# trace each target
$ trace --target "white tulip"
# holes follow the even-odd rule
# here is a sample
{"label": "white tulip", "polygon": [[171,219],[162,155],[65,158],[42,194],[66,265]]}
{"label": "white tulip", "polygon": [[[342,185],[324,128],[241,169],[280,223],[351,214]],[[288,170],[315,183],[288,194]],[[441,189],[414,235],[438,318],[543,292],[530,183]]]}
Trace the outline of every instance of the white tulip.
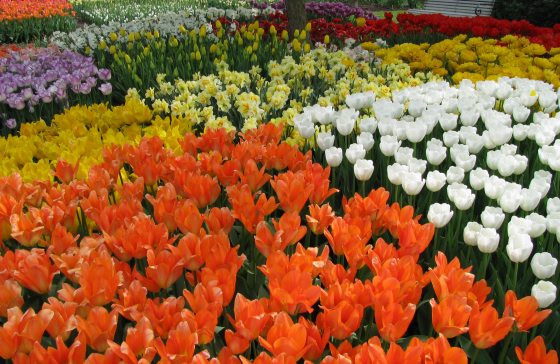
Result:
{"label": "white tulip", "polygon": [[477,191],[482,190],[485,186],[486,180],[489,179],[489,175],[488,171],[479,167],[470,172],[469,177],[469,183],[471,187],[472,188]]}
{"label": "white tulip", "polygon": [[501,158],[502,158],[503,154],[500,150],[491,150],[487,152],[486,159],[486,164],[490,169],[495,170],[497,169]]}
{"label": "white tulip", "polygon": [[457,166],[464,170],[464,172],[468,172],[473,169],[476,163],[476,155],[471,155],[467,153],[463,153],[465,154],[460,154],[455,158],[455,162]]}
{"label": "white tulip", "polygon": [[441,228],[448,224],[453,215],[453,211],[451,211],[450,205],[446,203],[441,204],[439,203],[435,203],[429,206],[429,210],[427,216],[428,220],[437,228]]}
{"label": "white tulip", "polygon": [[464,144],[455,144],[450,147],[449,151],[450,151],[451,160],[456,163],[456,160],[460,155],[469,154],[468,150],[468,146]]}
{"label": "white tulip", "polygon": [[516,175],[520,175],[524,173],[527,168],[528,164],[528,159],[526,156],[518,154],[514,156],[516,161],[516,163],[514,173]]}
{"label": "white tulip", "polygon": [[336,125],[337,130],[341,135],[346,136],[352,133],[354,129],[355,125],[359,112],[353,109],[344,109],[337,112]]}
{"label": "white tulip", "polygon": [[325,151],[327,149],[333,146],[336,137],[329,132],[319,132],[317,136],[317,144],[321,150]]}
{"label": "white tulip", "polygon": [[427,105],[424,101],[420,100],[412,100],[409,102],[408,109],[408,113],[414,117],[418,117],[422,115],[422,114],[426,109]]}
{"label": "white tulip", "polygon": [[377,120],[373,117],[367,117],[369,118],[364,118],[359,121],[359,127],[361,132],[365,132],[374,133],[376,130],[378,125]]}
{"label": "white tulip", "polygon": [[521,192],[522,198],[520,205],[520,208],[524,211],[529,212],[534,210],[538,205],[541,199],[541,196],[539,192],[535,190],[523,188]]}
{"label": "white tulip", "polygon": [[485,181],[484,188],[485,193],[488,198],[494,199],[498,199],[502,195],[508,182],[498,176],[492,175]]}
{"label": "white tulip", "polygon": [[497,90],[500,86],[501,85],[494,81],[478,81],[476,84],[476,88],[484,93],[485,95],[490,96],[494,96]]}
{"label": "white tulip", "polygon": [[422,189],[425,183],[425,179],[423,179],[421,173],[412,172],[408,172],[403,175],[402,180],[402,186],[406,194],[413,196],[418,195]]}
{"label": "white tulip", "polygon": [[484,147],[489,150],[493,149],[497,146],[496,145],[491,138],[488,130],[484,130],[482,134],[483,141],[484,143]]}
{"label": "white tulip", "polygon": [[355,164],[358,159],[362,159],[365,157],[366,151],[362,144],[352,143],[348,148],[345,153],[345,155],[347,159],[351,164]]}
{"label": "white tulip", "polygon": [[545,308],[549,306],[556,300],[557,288],[552,282],[540,280],[537,284],[533,285],[531,290],[531,294],[537,301],[539,305],[539,308]]}
{"label": "white tulip", "polygon": [[499,174],[503,177],[508,177],[512,175],[516,169],[517,161],[514,156],[501,154],[498,161],[497,165]]}
{"label": "white tulip", "polygon": [[513,138],[517,141],[522,141],[526,139],[527,138],[530,126],[528,125],[521,124],[517,124],[513,126]]}
{"label": "white tulip", "polygon": [[367,151],[374,147],[375,141],[372,133],[368,132],[361,132],[357,137],[357,143],[363,145],[364,149]]}
{"label": "white tulip", "polygon": [[513,111],[513,115],[512,115],[515,121],[519,123],[525,123],[525,122],[528,118],[530,114],[530,109],[522,105],[518,105],[514,107]]}
{"label": "white tulip", "polygon": [[472,221],[467,223],[464,229],[463,234],[463,239],[466,244],[470,246],[477,246],[478,235],[481,230],[483,226],[476,222]]}
{"label": "white tulip", "polygon": [[518,234],[529,234],[532,228],[532,221],[521,217],[516,216],[512,216],[508,223],[507,228],[508,236],[512,236]]}
{"label": "white tulip", "polygon": [[540,127],[535,134],[535,140],[537,144],[541,147],[545,145],[549,145],[553,143],[555,138],[556,138],[556,134],[554,130],[551,129],[553,128],[544,127]]}
{"label": "white tulip", "polygon": [[444,107],[444,111],[447,113],[456,113],[458,110],[458,100],[455,98],[447,98],[442,101],[442,106]]}
{"label": "white tulip", "polygon": [[463,211],[467,210],[471,208],[475,200],[476,195],[472,193],[470,189],[466,188],[464,189],[459,189],[454,192],[453,193],[452,201],[459,210]]}
{"label": "white tulip", "polygon": [[531,228],[529,232],[529,234],[533,239],[542,236],[546,230],[547,226],[547,219],[543,216],[537,213],[533,212],[525,217],[525,219],[531,221]]}
{"label": "white tulip", "polygon": [[450,166],[446,174],[448,184],[458,183],[462,182],[465,176],[465,172],[461,167],[455,166]]}
{"label": "white tulip", "polygon": [[429,191],[434,192],[440,191],[446,183],[447,179],[446,174],[443,173],[436,170],[428,172],[428,173],[426,177],[426,186]]}
{"label": "white tulip", "polygon": [[486,206],[481,215],[481,221],[484,227],[498,229],[500,228],[505,218],[505,214],[500,207],[496,207]]}
{"label": "white tulip", "polygon": [[401,140],[406,140],[406,127],[407,121],[404,121],[404,118],[395,122],[393,135],[395,135],[396,136],[398,140],[403,141]]}
{"label": "white tulip", "polygon": [[335,121],[337,116],[337,112],[333,110],[332,106],[329,105],[329,106],[317,108],[314,110],[313,115],[314,120],[318,122],[322,125],[327,125],[331,124]]}
{"label": "white tulip", "polygon": [[405,129],[406,137],[409,141],[413,143],[417,143],[423,140],[426,135],[428,129],[426,124],[419,122],[414,122],[410,123],[406,123]]}
{"label": "white tulip", "polygon": [[538,99],[538,95],[536,91],[534,89],[530,89],[525,91],[520,94],[519,99],[521,103],[522,104],[527,107],[531,107],[532,106],[536,103]]}
{"label": "white tulip", "polygon": [[454,129],[457,127],[458,115],[454,114],[446,113],[440,116],[439,121],[440,125],[444,131],[449,131]]}
{"label": "white tulip", "polygon": [[373,160],[358,159],[354,165],[354,171],[356,178],[360,181],[366,181],[370,179],[373,173],[374,169]]}
{"label": "white tulip", "polygon": [[389,136],[391,136],[395,134],[395,125],[397,124],[397,120],[393,119],[380,119],[378,123],[377,127],[381,136],[391,135]]}
{"label": "white tulip", "polygon": [[313,123],[311,122],[303,122],[294,125],[299,133],[303,138],[308,139],[314,136],[315,134],[315,127]]}
{"label": "white tulip", "polygon": [[520,105],[520,101],[518,97],[509,97],[511,98],[506,98],[504,101],[503,108],[505,112],[511,115],[513,114],[513,112],[514,108],[518,105]]}
{"label": "white tulip", "polygon": [[559,234],[560,232],[560,211],[556,211],[554,212],[548,213],[547,218],[547,231],[552,234]]}
{"label": "white tulip", "polygon": [[542,198],[547,195],[550,189],[551,185],[547,180],[538,178],[533,178],[530,183],[529,185],[529,189],[539,192]]}
{"label": "white tulip", "polygon": [[484,146],[484,139],[482,135],[474,134],[470,134],[465,140],[465,142],[468,147],[469,153],[471,153],[476,154],[480,152]]}
{"label": "white tulip", "polygon": [[460,136],[458,132],[453,130],[450,130],[443,133],[443,138],[444,144],[448,147],[450,147],[455,144],[459,143]]}
{"label": "white tulip", "polygon": [[463,125],[459,130],[460,140],[461,143],[465,144],[468,137],[472,135],[477,135],[477,128],[473,126],[467,126]]}
{"label": "white tulip", "polygon": [[476,235],[477,235],[477,245],[480,251],[484,253],[494,253],[497,249],[499,245],[500,237],[496,230],[491,228],[481,228]]}
{"label": "white tulip", "polygon": [[551,183],[552,179],[552,173],[546,170],[539,170],[534,172],[534,176],[533,179],[541,179],[545,181],[549,184]]}
{"label": "white tulip", "polygon": [[342,163],[343,155],[343,150],[340,148],[335,147],[331,147],[325,150],[325,156],[328,164],[332,167],[337,167]]}
{"label": "white tulip", "polygon": [[501,126],[496,126],[491,129],[487,130],[490,138],[493,144],[497,146],[500,146],[510,141],[513,135],[513,128],[503,125]]}
{"label": "white tulip", "polygon": [[558,264],[558,260],[552,256],[549,252],[545,252],[541,253],[536,253],[533,257],[531,261],[531,267],[534,274],[538,279],[547,279],[551,277],[555,274]]}
{"label": "white tulip", "polygon": [[413,157],[413,149],[408,147],[400,147],[396,152],[394,155],[396,162],[404,165],[408,164],[409,160]]}
{"label": "white tulip", "polygon": [[558,147],[556,146],[545,145],[538,149],[538,153],[539,159],[540,160],[542,164],[547,165],[549,164],[549,160],[556,158],[559,156],[558,151],[557,152]]}
{"label": "white tulip", "polygon": [[480,117],[480,112],[474,109],[468,109],[470,110],[466,110],[461,113],[460,118],[462,125],[469,126],[475,126],[478,121]]}
{"label": "white tulip", "polygon": [[554,197],[548,199],[546,207],[547,214],[550,214],[554,212],[560,212],[560,197]]}
{"label": "white tulip", "polygon": [[558,99],[558,96],[554,91],[550,90],[545,90],[540,93],[538,99],[540,105],[543,109],[548,108],[554,105]]}
{"label": "white tulip", "polygon": [[515,263],[522,263],[528,259],[533,249],[533,244],[531,238],[528,234],[515,234],[510,236],[508,242],[506,246],[506,251],[510,260]]}
{"label": "white tulip", "polygon": [[513,156],[516,154],[517,150],[517,146],[513,144],[505,144],[500,147],[500,152],[505,155]]}
{"label": "white tulip", "polygon": [[348,107],[358,110],[360,109],[372,107],[376,97],[375,93],[371,91],[367,91],[369,92],[351,94],[347,96],[345,100]]}
{"label": "white tulip", "polygon": [[401,142],[397,140],[398,139],[394,136],[390,135],[383,135],[380,140],[380,149],[383,155],[389,157],[394,156],[396,152],[400,146]]}
{"label": "white tulip", "polygon": [[499,82],[499,86],[496,91],[495,95],[497,99],[502,100],[507,99],[513,92],[513,88],[508,84],[504,82]]}
{"label": "white tulip", "polygon": [[427,161],[431,164],[437,166],[439,165],[445,160],[447,152],[447,148],[442,144],[441,140],[433,139],[427,142],[426,157]]}
{"label": "white tulip", "polygon": [[426,160],[418,159],[414,157],[410,158],[407,164],[411,172],[417,172],[421,174],[423,174],[426,170],[427,166],[427,162]]}
{"label": "white tulip", "polygon": [[516,211],[519,207],[522,200],[521,190],[521,186],[515,187],[509,184],[505,189],[501,196],[499,197],[498,201],[500,205],[504,212],[508,213],[512,213]]}
{"label": "white tulip", "polygon": [[402,165],[398,163],[393,163],[395,164],[389,165],[387,167],[387,174],[389,181],[393,184],[398,186],[402,184],[403,177],[406,173],[410,172],[407,165]]}

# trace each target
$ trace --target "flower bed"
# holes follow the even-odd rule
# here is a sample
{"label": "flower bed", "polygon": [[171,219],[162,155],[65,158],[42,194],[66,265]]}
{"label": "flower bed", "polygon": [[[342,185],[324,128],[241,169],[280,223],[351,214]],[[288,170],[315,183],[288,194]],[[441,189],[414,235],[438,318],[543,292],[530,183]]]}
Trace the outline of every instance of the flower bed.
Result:
{"label": "flower bed", "polygon": [[13,43],[23,42],[27,43],[38,38],[49,35],[55,31],[68,31],[74,29],[76,25],[73,16],[74,14],[72,6],[67,0],[3,0],[0,4],[0,43],[15,42]]}
{"label": "flower bed", "polygon": [[[269,124],[242,136],[238,144],[222,130],[199,137],[187,133],[178,154],[166,149],[158,138],[146,138],[136,147],[115,147],[106,151],[104,162],[90,170],[87,180],[74,180],[75,168],[62,162],[57,167],[55,185],[23,184],[16,176],[3,180],[0,197],[11,217],[0,215],[5,251],[1,259],[4,300],[0,314],[8,319],[0,329],[2,344],[0,354],[3,359],[41,361],[53,356],[81,361],[144,359],[181,362],[234,361],[253,359],[257,362],[311,360],[329,363],[338,358],[358,362],[367,357],[417,357],[465,363],[475,352],[484,360],[509,349],[502,341],[509,334],[515,346],[524,335],[516,330],[528,330],[549,317],[551,310],[538,311],[535,297],[518,298],[510,291],[500,308],[487,296],[493,292],[483,280],[475,280],[469,269],[439,253],[428,272],[418,262],[419,255],[429,246],[434,230],[433,224],[419,224],[412,208],[388,204],[389,195],[383,188],[342,201],[343,213],[326,201],[338,201],[335,189],[329,188],[329,169],[311,163],[310,156],[280,141],[282,130]],[[424,335],[433,329],[440,334],[434,339],[413,338],[405,348],[397,341],[405,335]],[[469,331],[466,347],[452,346],[450,339]],[[420,302],[430,301],[433,324],[427,324],[421,312],[431,309]],[[530,345],[546,351],[540,336]],[[51,343],[48,349],[38,342]]]}

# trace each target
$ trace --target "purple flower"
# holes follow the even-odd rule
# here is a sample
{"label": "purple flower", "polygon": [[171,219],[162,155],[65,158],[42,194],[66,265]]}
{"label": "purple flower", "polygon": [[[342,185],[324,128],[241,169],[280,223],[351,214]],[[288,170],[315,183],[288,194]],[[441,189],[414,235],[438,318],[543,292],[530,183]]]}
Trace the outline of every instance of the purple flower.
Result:
{"label": "purple flower", "polygon": [[15,119],[13,118],[9,119],[8,118],[5,122],[5,126],[9,129],[14,129],[16,127],[17,123]]}
{"label": "purple flower", "polygon": [[108,95],[112,93],[112,85],[109,83],[105,83],[100,86],[99,85],[99,90],[101,91],[103,95]]}
{"label": "purple flower", "polygon": [[105,81],[110,80],[111,78],[111,71],[108,69],[100,69],[98,72],[99,79]]}

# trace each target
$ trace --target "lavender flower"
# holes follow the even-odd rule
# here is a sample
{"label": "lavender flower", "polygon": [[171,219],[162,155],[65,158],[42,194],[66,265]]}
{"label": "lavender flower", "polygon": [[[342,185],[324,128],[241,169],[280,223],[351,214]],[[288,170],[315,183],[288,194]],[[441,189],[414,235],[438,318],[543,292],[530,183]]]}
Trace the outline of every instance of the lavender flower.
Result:
{"label": "lavender flower", "polygon": [[100,86],[99,85],[99,90],[104,94],[102,95],[107,95],[111,94],[112,90],[112,85],[109,83],[105,83]]}
{"label": "lavender flower", "polygon": [[[305,5],[306,12],[311,17],[319,17],[332,18],[336,17],[341,18],[347,18],[352,16],[359,17],[363,17],[367,19],[377,19],[373,13],[362,8],[352,6],[339,2],[307,2]],[[264,9],[268,6],[280,11],[285,11],[285,0],[270,4],[259,2],[255,0],[250,1],[251,6],[258,9]]]}
{"label": "lavender flower", "polygon": [[15,119],[14,118],[10,118],[5,121],[5,124],[8,129],[13,129],[15,128],[17,124]]}

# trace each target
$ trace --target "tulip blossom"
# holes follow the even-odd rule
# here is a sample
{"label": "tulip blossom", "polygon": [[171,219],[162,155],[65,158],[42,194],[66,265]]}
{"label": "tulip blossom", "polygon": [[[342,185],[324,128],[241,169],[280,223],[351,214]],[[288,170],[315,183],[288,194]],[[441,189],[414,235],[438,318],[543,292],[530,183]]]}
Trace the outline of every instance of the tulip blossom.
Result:
{"label": "tulip blossom", "polygon": [[556,300],[557,288],[554,284],[548,281],[540,280],[536,284],[532,286],[531,295],[536,298],[540,308],[545,308],[549,306]]}
{"label": "tulip blossom", "polygon": [[530,342],[523,352],[519,346],[515,347],[516,355],[520,363],[525,364],[558,364],[558,355],[556,350],[547,351],[546,345],[542,336],[538,336]]}
{"label": "tulip blossom", "polygon": [[500,239],[500,235],[496,231],[495,229],[489,228],[481,228],[477,235],[477,245],[480,251],[484,253],[494,253],[498,247]]}
{"label": "tulip blossom", "polygon": [[441,228],[445,226],[450,220],[453,215],[453,210],[452,212],[449,204],[443,204],[435,203],[431,204],[427,216],[429,221],[434,224],[436,228]]}
{"label": "tulip blossom", "polygon": [[528,234],[515,234],[510,236],[506,248],[507,254],[511,261],[515,263],[520,263],[526,261],[529,257],[531,253],[533,248],[533,244],[531,238]]}
{"label": "tulip blossom", "polygon": [[354,173],[356,177],[359,181],[366,181],[370,179],[373,173],[374,169],[373,161],[369,160],[362,159],[358,159],[354,165]]}
{"label": "tulip blossom", "polygon": [[332,167],[338,167],[342,162],[343,156],[343,152],[341,148],[334,147],[330,147],[325,150],[325,156],[328,164]]}
{"label": "tulip blossom", "polygon": [[558,260],[552,256],[549,252],[545,252],[541,253],[536,253],[531,260],[531,268],[534,274],[537,278],[542,280],[547,279],[551,277],[555,274],[558,263]]}
{"label": "tulip blossom", "polygon": [[486,206],[484,210],[482,211],[481,216],[481,221],[484,227],[488,228],[499,229],[501,226],[505,218],[505,215],[502,209],[499,207]]}

